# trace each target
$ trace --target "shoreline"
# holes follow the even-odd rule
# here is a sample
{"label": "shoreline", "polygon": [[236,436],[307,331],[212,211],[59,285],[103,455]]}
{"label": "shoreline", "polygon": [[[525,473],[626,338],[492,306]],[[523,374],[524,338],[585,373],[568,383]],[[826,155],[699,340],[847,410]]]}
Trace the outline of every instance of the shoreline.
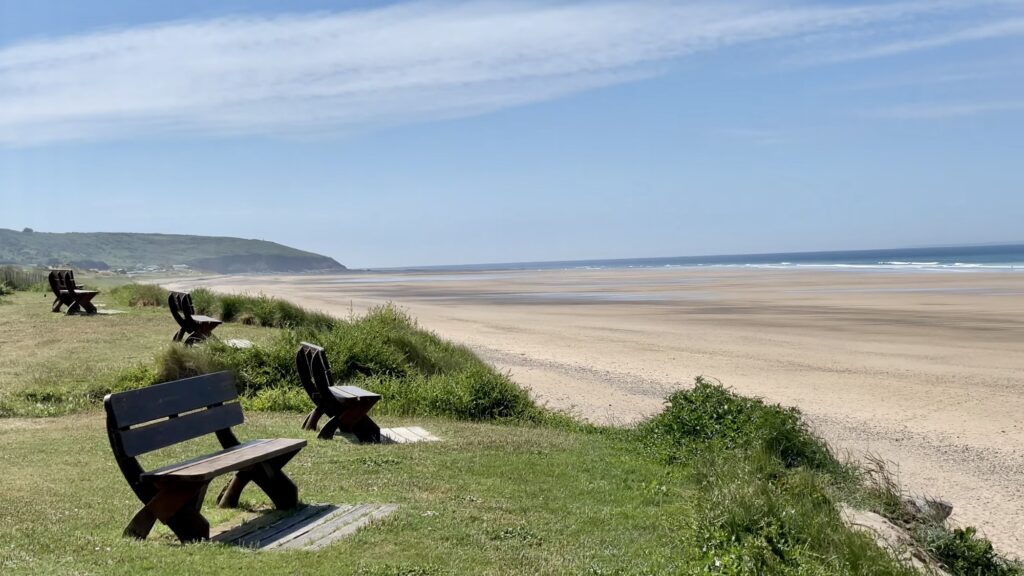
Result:
{"label": "shoreline", "polygon": [[463,344],[531,390],[540,401],[601,423],[627,425],[660,410],[663,397],[701,375],[715,377],[738,392],[801,408],[815,429],[838,450],[858,457],[868,451],[899,463],[902,479],[913,492],[939,496],[954,502],[954,521],[975,525],[1009,555],[1024,556],[1024,530],[1017,520],[1024,515],[1024,426],[1016,424],[1024,404],[1024,275],[975,271],[965,274],[814,271],[802,270],[617,269],[605,270],[403,273],[366,273],[331,276],[249,276],[170,280],[165,284],[181,288],[203,286],[226,292],[261,292],[342,316],[391,301],[410,312],[424,327]]}

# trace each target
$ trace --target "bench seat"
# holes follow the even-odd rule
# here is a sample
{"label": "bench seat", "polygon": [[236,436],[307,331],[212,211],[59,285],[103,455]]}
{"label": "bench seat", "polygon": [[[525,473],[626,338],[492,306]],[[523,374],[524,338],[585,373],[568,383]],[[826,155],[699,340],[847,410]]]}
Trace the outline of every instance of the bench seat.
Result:
{"label": "bench seat", "polygon": [[255,464],[267,461],[280,456],[301,450],[306,444],[306,440],[283,439],[265,439],[255,440],[187,461],[159,468],[142,474],[141,479],[158,481],[172,478],[176,481],[207,481],[224,474],[248,468]]}
{"label": "bench seat", "polygon": [[222,324],[222,321],[218,319],[203,315],[193,315],[191,319],[197,323],[204,324]]}
{"label": "bench seat", "polygon": [[363,399],[380,399],[380,395],[363,389],[356,386],[331,386],[329,389],[337,400]]}

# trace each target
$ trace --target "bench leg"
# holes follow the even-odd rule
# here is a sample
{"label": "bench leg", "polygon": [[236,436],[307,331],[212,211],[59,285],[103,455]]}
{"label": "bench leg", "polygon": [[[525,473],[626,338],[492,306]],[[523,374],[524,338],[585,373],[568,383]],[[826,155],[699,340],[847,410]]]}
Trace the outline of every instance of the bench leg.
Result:
{"label": "bench leg", "polygon": [[198,492],[175,514],[165,522],[168,526],[182,542],[189,542],[209,539],[209,523],[201,514],[202,505],[209,485],[205,483]]}
{"label": "bench leg", "polygon": [[89,297],[79,299],[78,302],[81,308],[85,310],[86,314],[96,314],[97,310],[96,306],[91,303],[92,296],[87,296]]}
{"label": "bench leg", "polygon": [[190,542],[209,538],[209,524],[200,514],[201,506],[209,483],[165,486],[161,488],[157,493],[133,518],[124,531],[125,536],[141,539],[146,539],[157,519],[167,524],[182,542]]}
{"label": "bench leg", "polygon": [[296,453],[291,453],[276,458],[264,463],[259,464],[250,469],[238,472],[221,493],[219,499],[218,506],[224,508],[233,508],[238,506],[240,495],[249,482],[254,482],[270,497],[277,509],[287,509],[292,508],[298,504],[298,489],[286,474],[281,470]]}
{"label": "bench leg", "polygon": [[81,308],[78,302],[74,302],[69,304],[67,310],[65,314],[68,315],[75,315],[81,312]]}
{"label": "bench leg", "polygon": [[186,332],[184,328],[182,328],[177,331],[177,333],[173,336],[172,341],[175,342],[181,342],[183,337],[185,336]]}
{"label": "bench leg", "polygon": [[197,330],[187,337],[185,344],[190,346],[196,343],[207,340],[212,334],[213,328],[200,326]]}
{"label": "bench leg", "polygon": [[341,416],[334,416],[329,418],[318,434],[318,438],[324,440],[329,440],[333,438],[341,425]]}
{"label": "bench leg", "polygon": [[352,432],[361,442],[368,443],[381,443],[380,428],[373,420],[368,417],[363,417],[352,426]]}
{"label": "bench leg", "polygon": [[324,413],[322,409],[316,406],[306,417],[302,425],[302,430],[313,431],[317,431],[318,423]]}
{"label": "bench leg", "polygon": [[54,301],[51,307],[52,312],[56,313],[60,312],[63,305],[59,297],[54,299]]}

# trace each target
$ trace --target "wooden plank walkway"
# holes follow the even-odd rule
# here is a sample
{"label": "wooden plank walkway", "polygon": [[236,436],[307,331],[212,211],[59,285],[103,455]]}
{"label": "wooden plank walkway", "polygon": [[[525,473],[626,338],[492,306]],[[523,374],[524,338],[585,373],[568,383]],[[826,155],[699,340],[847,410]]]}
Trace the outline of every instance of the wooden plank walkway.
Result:
{"label": "wooden plank walkway", "polygon": [[388,444],[400,444],[420,442],[435,442],[441,440],[424,429],[420,427],[401,427],[399,428],[388,428],[380,430],[381,439],[381,443]]}
{"label": "wooden plank walkway", "polygon": [[215,535],[210,539],[216,542],[257,550],[318,550],[395,511],[398,506],[393,504],[367,504],[347,505],[311,504],[297,510],[270,512],[254,520]]}

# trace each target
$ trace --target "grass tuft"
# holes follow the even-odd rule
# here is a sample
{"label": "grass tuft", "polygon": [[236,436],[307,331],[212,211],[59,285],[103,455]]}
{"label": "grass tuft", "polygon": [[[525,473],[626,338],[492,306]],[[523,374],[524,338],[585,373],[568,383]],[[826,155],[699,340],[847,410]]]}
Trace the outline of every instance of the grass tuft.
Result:
{"label": "grass tuft", "polygon": [[168,299],[168,291],[157,285],[141,284],[133,284],[119,286],[109,291],[109,297],[115,301],[123,305],[133,307],[166,307]]}

